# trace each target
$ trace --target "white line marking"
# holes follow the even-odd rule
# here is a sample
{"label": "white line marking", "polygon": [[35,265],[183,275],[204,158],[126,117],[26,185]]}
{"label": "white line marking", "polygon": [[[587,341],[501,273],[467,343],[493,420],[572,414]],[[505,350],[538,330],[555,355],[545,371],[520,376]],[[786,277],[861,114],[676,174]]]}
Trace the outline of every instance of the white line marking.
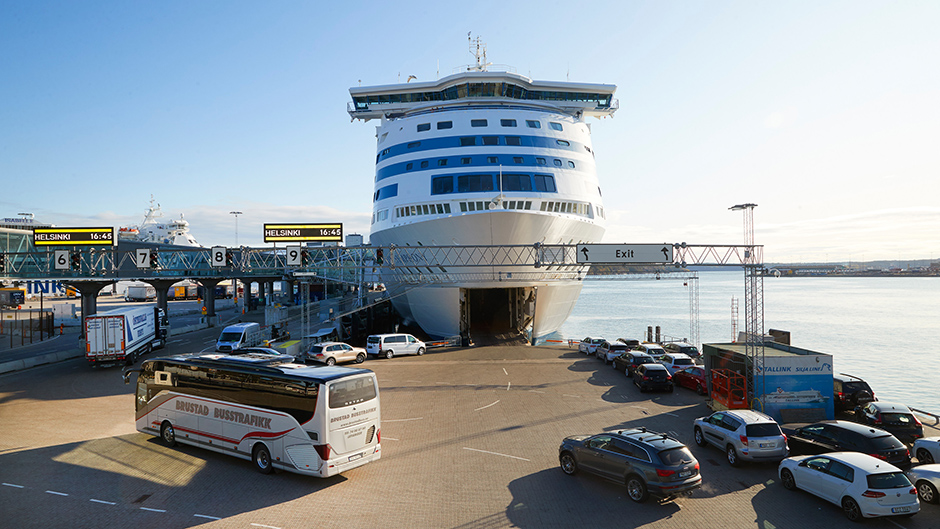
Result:
{"label": "white line marking", "polygon": [[68,496],[68,494],[66,493],[59,492],[48,490],[47,489],[46,493],[63,496]]}
{"label": "white line marking", "polygon": [[902,529],[906,529],[905,526],[903,526],[886,517],[882,518],[901,528]]}
{"label": "white line marking", "polygon": [[495,402],[485,406],[476,409],[473,411],[478,411],[492,406],[500,402],[500,400],[495,401]]}
{"label": "white line marking", "polygon": [[141,511],[142,510],[153,512],[165,513],[166,511],[167,510],[154,509],[152,508],[140,507]]}
{"label": "white line marking", "polygon": [[221,518],[205,515],[198,514],[194,514],[194,517],[205,518],[205,519],[216,520],[220,520]]}
{"label": "white line marking", "polygon": [[116,503],[102,500],[94,499],[90,499],[89,501],[102,504],[111,505],[116,505]]}
{"label": "white line marking", "polygon": [[395,419],[388,419],[381,421],[384,422],[403,422],[410,421],[423,420],[423,416],[419,418]]}
{"label": "white line marking", "polygon": [[504,372],[504,375],[505,373],[508,377],[508,373],[505,368],[502,368]]}
{"label": "white line marking", "polygon": [[168,341],[167,344],[181,343],[184,340],[179,339],[177,340]]}
{"label": "white line marking", "polygon": [[672,413],[666,412],[663,413],[666,415],[667,415],[675,417],[680,417],[677,415]]}
{"label": "white line marking", "polygon": [[273,526],[263,525],[262,524],[250,523],[251,526],[260,527],[268,529],[281,529],[281,528]]}
{"label": "white line marking", "polygon": [[509,382],[507,386],[507,391],[509,391],[511,387],[511,382]]}
{"label": "white line marking", "polygon": [[580,395],[563,394],[564,397],[573,397],[580,398]]}
{"label": "white line marking", "polygon": [[510,458],[526,461],[531,461],[525,458],[514,456],[487,451],[464,447],[463,449],[477,452],[500,456]]}
{"label": "white line marking", "polygon": [[539,393],[544,394],[545,392],[546,391],[534,390],[528,390],[531,392]]}
{"label": "white line marking", "polygon": [[386,440],[393,440],[398,441],[401,439],[396,438],[382,437]]}
{"label": "white line marking", "polygon": [[24,486],[20,485],[13,484],[4,482],[2,485],[10,487],[19,488],[25,488]]}

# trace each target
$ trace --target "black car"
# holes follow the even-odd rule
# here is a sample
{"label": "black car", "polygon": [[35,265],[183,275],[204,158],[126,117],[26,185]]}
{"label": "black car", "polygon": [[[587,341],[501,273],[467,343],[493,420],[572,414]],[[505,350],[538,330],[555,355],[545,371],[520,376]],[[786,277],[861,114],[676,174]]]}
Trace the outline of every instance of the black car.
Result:
{"label": "black car", "polygon": [[834,389],[833,397],[835,412],[851,412],[858,407],[877,400],[874,393],[868,383],[856,376],[841,373],[833,375]]}
{"label": "black car", "polygon": [[860,423],[882,429],[890,433],[903,442],[911,445],[918,439],[924,437],[924,429],[922,424],[907,405],[881,401],[877,402],[871,402],[855,409],[855,420]]}
{"label": "black car", "polygon": [[614,368],[619,371],[624,371],[627,377],[632,377],[633,372],[637,366],[644,364],[649,364],[658,363],[651,356],[645,353],[634,351],[629,351],[614,359],[613,364]]}
{"label": "black car", "polygon": [[668,435],[651,431],[643,427],[591,435],[570,436],[564,439],[559,449],[559,459],[562,470],[569,475],[574,475],[581,469],[626,485],[628,497],[635,502],[643,502],[651,495],[661,498],[670,498],[684,494],[691,494],[692,490],[701,486],[700,465],[685,445]]}
{"label": "black car", "polygon": [[781,429],[787,437],[792,454],[813,455],[839,451],[851,451],[864,453],[883,460],[903,470],[911,469],[911,456],[908,448],[889,432],[876,428],[848,421],[838,420],[827,420],[807,425],[795,424],[782,425]]}
{"label": "black car", "polygon": [[649,390],[663,390],[672,392],[674,387],[671,375],[664,365],[657,363],[639,365],[634,371],[632,376],[634,384],[643,392]]}

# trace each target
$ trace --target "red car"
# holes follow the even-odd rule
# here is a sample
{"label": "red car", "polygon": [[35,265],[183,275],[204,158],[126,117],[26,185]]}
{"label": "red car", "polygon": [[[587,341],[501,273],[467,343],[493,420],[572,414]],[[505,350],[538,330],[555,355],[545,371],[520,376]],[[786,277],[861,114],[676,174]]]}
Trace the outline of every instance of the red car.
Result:
{"label": "red car", "polygon": [[704,367],[700,366],[694,366],[676,371],[673,375],[674,384],[684,387],[695,390],[701,395],[707,394],[707,386]]}

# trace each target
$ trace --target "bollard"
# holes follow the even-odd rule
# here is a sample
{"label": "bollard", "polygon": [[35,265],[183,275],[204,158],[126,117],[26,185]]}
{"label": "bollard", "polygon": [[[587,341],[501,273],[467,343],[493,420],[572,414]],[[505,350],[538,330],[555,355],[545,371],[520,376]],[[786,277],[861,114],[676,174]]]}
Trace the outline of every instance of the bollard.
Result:
{"label": "bollard", "polygon": [[60,323],[60,337],[64,332],[64,324],[62,323]]}

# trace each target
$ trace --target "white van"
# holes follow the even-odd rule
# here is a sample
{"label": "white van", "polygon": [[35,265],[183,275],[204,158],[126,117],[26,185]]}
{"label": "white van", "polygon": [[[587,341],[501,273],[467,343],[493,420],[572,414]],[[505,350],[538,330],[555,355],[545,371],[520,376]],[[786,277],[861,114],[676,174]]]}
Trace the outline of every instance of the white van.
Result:
{"label": "white van", "polygon": [[236,349],[260,345],[262,342],[262,335],[259,323],[241,323],[225,327],[217,340],[216,351],[223,352],[229,352]]}
{"label": "white van", "polygon": [[394,356],[412,354],[423,355],[426,350],[426,344],[409,334],[383,334],[379,335],[370,335],[367,339],[367,345],[366,350],[368,355],[383,356],[389,359]]}

